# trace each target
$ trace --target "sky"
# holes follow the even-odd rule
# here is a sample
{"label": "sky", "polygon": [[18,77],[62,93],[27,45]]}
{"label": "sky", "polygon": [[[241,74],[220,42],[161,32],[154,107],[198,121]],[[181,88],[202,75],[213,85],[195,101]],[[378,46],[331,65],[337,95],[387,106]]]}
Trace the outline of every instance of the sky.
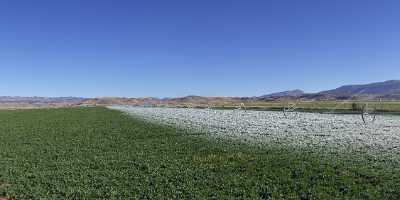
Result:
{"label": "sky", "polygon": [[215,96],[256,96],[285,90],[300,89],[310,92],[332,89],[345,84],[355,84],[400,79],[400,0],[336,0],[332,1],[310,0],[167,0],[148,0],[144,1],[126,0],[69,0],[65,1],[43,0],[1,0],[0,8],[0,96],[69,96],[92,97],[114,96],[135,97],[151,96],[156,97],[170,97],[192,95]]}

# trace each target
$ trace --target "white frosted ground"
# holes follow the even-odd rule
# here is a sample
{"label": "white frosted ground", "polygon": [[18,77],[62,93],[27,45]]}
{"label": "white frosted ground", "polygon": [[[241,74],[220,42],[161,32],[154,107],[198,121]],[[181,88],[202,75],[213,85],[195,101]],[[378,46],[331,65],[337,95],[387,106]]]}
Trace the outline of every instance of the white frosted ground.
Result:
{"label": "white frosted ground", "polygon": [[118,106],[112,106],[111,109],[117,109],[144,119],[165,124],[175,125],[181,128],[188,128],[202,131],[208,133],[213,136],[220,137],[238,139],[243,141],[260,143],[266,145],[270,144],[289,145],[304,147],[329,147],[340,150],[353,149],[368,150],[393,154],[400,154],[400,116],[378,116],[375,122],[367,125],[362,122],[360,115],[348,115],[305,113],[291,113],[288,118],[285,118],[282,112],[264,111],[224,110],[197,109],[175,108],[150,108]]}

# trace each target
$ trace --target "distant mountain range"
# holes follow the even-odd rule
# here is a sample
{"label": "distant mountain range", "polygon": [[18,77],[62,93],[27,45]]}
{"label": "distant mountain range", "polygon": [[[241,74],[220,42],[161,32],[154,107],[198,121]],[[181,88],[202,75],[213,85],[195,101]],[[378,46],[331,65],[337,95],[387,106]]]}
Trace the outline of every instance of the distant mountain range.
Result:
{"label": "distant mountain range", "polygon": [[388,99],[399,97],[400,93],[400,80],[391,80],[389,81],[382,82],[360,85],[348,85],[337,88],[332,90],[323,91],[318,94],[325,95],[334,97],[345,98],[381,98]]}
{"label": "distant mountain range", "polygon": [[60,107],[73,106],[78,105],[87,100],[88,99],[76,97],[22,97],[0,96],[0,108],[4,108],[25,107],[29,108],[34,107]]}
{"label": "distant mountain range", "polygon": [[182,105],[207,106],[211,104],[216,105],[224,103],[239,104],[242,102],[255,101],[272,101],[286,99],[315,100],[376,100],[380,99],[385,100],[400,100],[400,80],[391,80],[389,81],[359,85],[347,85],[339,87],[335,89],[313,93],[306,93],[299,89],[269,94],[256,97],[214,97],[192,96],[159,99],[150,97],[146,98],[126,98],[116,97],[94,98],[64,97],[18,97],[0,96],[0,107],[59,107],[83,105],[111,105],[115,104],[124,105],[139,105],[143,106],[164,105],[172,105],[170,106]]}
{"label": "distant mountain range", "polygon": [[273,93],[266,95],[260,96],[260,98],[273,98],[290,97],[299,97],[305,95],[305,92],[301,90],[297,89],[295,90],[293,90],[281,92]]}
{"label": "distant mountain range", "polygon": [[54,103],[68,103],[73,104],[82,102],[86,98],[72,97],[18,97],[4,96],[0,96],[0,103],[10,103],[21,102],[37,104],[45,103],[43,104]]}
{"label": "distant mountain range", "polygon": [[400,100],[400,80],[389,80],[389,81],[373,83],[368,84],[352,85],[347,85],[339,87],[335,89],[313,93],[305,93],[300,90],[296,90],[277,93],[266,95],[261,96],[260,98],[274,100],[284,98],[293,98],[309,100],[376,100],[380,99],[387,100]]}

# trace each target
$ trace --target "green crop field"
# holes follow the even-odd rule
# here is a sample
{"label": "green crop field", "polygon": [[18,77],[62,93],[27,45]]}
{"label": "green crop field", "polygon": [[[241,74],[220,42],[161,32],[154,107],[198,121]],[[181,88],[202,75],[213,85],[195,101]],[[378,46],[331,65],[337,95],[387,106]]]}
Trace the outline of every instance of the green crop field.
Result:
{"label": "green crop field", "polygon": [[120,112],[103,108],[70,108],[68,109],[49,109],[0,111],[0,195],[8,199],[400,199],[400,166],[398,162],[377,160],[361,153],[336,154],[310,149],[292,149],[288,147],[270,146],[255,146],[220,140],[213,140],[194,132],[190,133],[170,127],[149,123],[131,117]]}

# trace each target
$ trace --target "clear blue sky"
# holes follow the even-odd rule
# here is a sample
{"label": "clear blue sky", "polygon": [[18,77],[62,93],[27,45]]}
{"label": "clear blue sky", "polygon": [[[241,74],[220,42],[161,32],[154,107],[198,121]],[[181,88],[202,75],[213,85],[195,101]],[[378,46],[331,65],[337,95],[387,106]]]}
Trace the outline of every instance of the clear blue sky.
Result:
{"label": "clear blue sky", "polygon": [[0,5],[0,95],[37,96],[126,96],[130,97],[147,96],[165,97],[190,95],[223,96],[253,96],[279,91],[298,88],[311,92],[337,87],[343,84],[364,83],[400,78],[400,0],[336,0],[332,1],[310,0],[200,0],[158,0],[135,1],[131,0],[1,0]]}

